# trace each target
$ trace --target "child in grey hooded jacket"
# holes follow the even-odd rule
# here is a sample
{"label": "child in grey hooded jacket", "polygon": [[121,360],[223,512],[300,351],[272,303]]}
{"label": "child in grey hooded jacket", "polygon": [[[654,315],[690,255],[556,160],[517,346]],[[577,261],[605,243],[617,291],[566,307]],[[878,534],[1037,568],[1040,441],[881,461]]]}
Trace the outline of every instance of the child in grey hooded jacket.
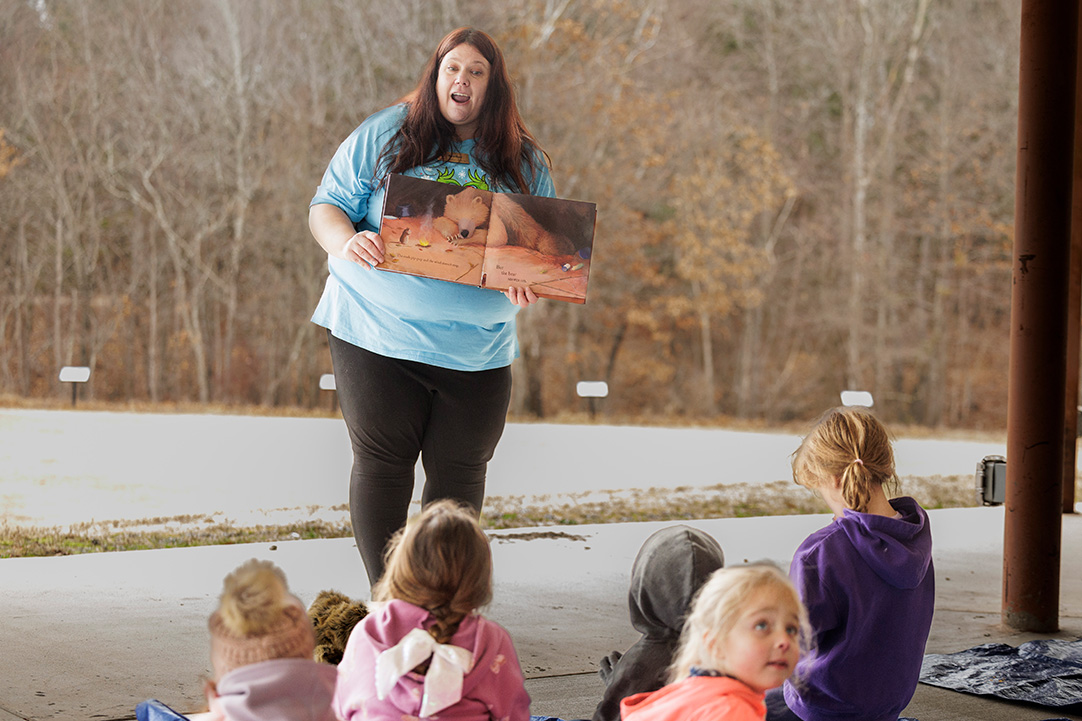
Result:
{"label": "child in grey hooded jacket", "polygon": [[635,693],[658,690],[665,685],[686,616],[696,593],[713,572],[724,565],[723,551],[715,539],[700,530],[684,525],[675,525],[658,530],[645,541],[633,563],[628,598],[631,623],[643,636],[624,653],[612,652],[601,661],[600,675],[607,687],[593,715],[593,721],[620,721],[620,700]]}

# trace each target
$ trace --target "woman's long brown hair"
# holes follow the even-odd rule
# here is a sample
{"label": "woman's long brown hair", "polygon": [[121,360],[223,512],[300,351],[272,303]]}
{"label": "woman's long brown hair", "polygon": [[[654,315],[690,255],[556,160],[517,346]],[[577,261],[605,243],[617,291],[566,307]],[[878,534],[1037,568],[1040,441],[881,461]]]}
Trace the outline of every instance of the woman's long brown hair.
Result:
{"label": "woman's long brown hair", "polygon": [[[490,74],[475,136],[476,160],[484,171],[500,185],[525,194],[530,194],[529,181],[536,177],[541,156],[548,163],[548,157],[526,128],[518,111],[513,89],[502,52],[493,39],[483,31],[464,26],[446,34],[427,63],[417,87],[402,100],[409,107],[402,125],[381,152],[376,173],[399,173],[434,161],[448,154],[456,137],[456,128],[441,114],[436,89],[437,76],[444,56],[459,45],[467,44],[474,48],[490,63]],[[523,168],[529,169],[529,179],[524,175]]]}

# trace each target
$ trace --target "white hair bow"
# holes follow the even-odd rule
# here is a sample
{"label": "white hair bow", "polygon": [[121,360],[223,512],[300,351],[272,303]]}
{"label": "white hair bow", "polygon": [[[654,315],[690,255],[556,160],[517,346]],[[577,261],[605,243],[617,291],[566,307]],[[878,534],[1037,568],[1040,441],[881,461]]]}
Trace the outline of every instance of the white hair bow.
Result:
{"label": "white hair bow", "polygon": [[426,718],[461,700],[464,673],[472,668],[474,655],[468,650],[448,644],[440,644],[427,632],[421,629],[413,629],[396,645],[380,653],[376,660],[376,689],[378,698],[383,701],[400,678],[426,660],[432,659],[425,677],[424,690],[419,717]]}

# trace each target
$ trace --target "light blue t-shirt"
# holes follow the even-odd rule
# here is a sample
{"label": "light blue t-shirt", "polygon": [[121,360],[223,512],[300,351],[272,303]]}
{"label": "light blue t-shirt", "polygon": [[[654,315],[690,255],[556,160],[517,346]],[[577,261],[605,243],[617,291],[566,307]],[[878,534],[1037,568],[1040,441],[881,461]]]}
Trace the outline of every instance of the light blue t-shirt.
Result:
{"label": "light blue t-shirt", "polygon": [[[519,355],[515,319],[518,309],[502,292],[416,276],[374,270],[328,255],[329,278],[311,321],[328,329],[335,337],[378,354],[458,370],[474,371],[505,367]],[[379,111],[365,120],[337,149],[310,204],[329,203],[342,209],[359,230],[379,231],[385,192],[374,172],[380,153],[405,118],[406,105],[398,105]],[[441,161],[407,170],[406,175],[462,185],[469,183],[503,192],[475,161],[473,139],[456,143],[451,150],[468,156],[469,163]],[[548,168],[541,162],[529,190],[537,196],[556,196]]]}

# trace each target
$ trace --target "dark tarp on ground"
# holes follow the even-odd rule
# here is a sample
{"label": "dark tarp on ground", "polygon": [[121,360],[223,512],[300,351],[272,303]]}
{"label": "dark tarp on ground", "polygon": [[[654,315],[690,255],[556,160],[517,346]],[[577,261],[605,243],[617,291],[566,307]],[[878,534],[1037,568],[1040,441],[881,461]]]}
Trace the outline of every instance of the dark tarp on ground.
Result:
{"label": "dark tarp on ground", "polygon": [[1068,641],[1051,639],[1027,642],[1017,647],[996,643],[983,645],[952,654],[926,654],[922,665],[920,681],[926,684],[973,694],[992,695],[1008,700],[1028,702],[1053,707],[1061,707],[1082,704],[1082,640]]}

